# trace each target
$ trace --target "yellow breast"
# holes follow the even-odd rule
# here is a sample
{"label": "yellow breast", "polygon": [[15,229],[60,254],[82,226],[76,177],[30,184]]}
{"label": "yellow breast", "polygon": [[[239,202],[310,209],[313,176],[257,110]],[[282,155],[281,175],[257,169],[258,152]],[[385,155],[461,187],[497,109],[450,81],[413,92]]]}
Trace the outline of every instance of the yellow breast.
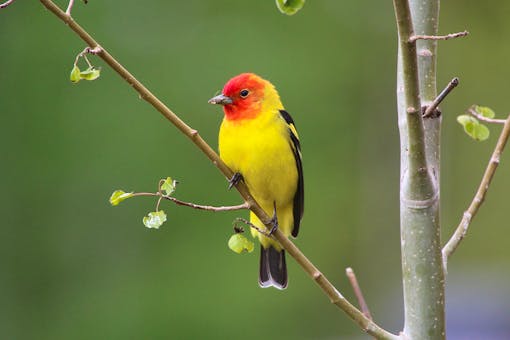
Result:
{"label": "yellow breast", "polygon": [[291,147],[288,126],[280,116],[279,111],[264,113],[254,119],[235,121],[223,120],[219,135],[219,145],[220,157],[233,171],[241,174],[251,193],[268,215],[272,216],[275,203],[280,227],[285,234],[289,235],[292,229],[292,203],[297,187],[298,175],[295,159]]}

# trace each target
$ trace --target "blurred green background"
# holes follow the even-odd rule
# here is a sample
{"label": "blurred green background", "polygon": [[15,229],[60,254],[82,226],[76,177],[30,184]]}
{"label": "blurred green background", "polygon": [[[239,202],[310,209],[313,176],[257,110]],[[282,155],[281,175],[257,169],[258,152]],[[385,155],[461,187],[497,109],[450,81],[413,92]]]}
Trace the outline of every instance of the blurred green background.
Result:
{"label": "blurred green background", "polygon": [[[258,251],[240,257],[226,247],[233,219],[247,213],[207,213],[163,203],[169,221],[159,230],[146,229],[140,220],[156,203],[150,198],[131,199],[114,208],[107,201],[113,189],[152,191],[161,177],[172,176],[180,181],[176,197],[194,202],[219,205],[240,203],[239,195],[226,190],[227,182],[195,147],[95,56],[90,59],[103,68],[100,80],[72,85],[68,78],[75,57],[86,45],[37,1],[18,1],[0,12],[0,283],[0,339],[366,339],[356,326],[332,305],[289,257],[290,287],[284,292],[257,286]],[[73,11],[75,19],[136,76],[215,147],[222,111],[206,103],[230,76],[252,70],[274,82],[299,129],[304,157],[306,209],[298,245],[351,301],[355,299],[343,272],[346,266],[354,267],[376,321],[396,333],[403,325],[400,271],[398,193],[399,163],[395,97],[396,37],[392,1],[309,1],[301,12],[290,18],[279,13],[273,1],[92,1],[86,6],[78,0]],[[510,109],[508,102],[510,46],[509,1],[479,1],[446,1],[442,5],[440,32],[471,31],[470,37],[439,44],[439,88],[457,75],[462,83],[443,104],[442,213],[444,239],[451,233],[475,192],[499,131],[496,127],[490,140],[479,144],[469,139],[454,118],[472,103],[488,105],[503,117]],[[448,282],[448,328],[452,339],[508,339],[510,335],[510,269],[508,195],[510,184],[510,155],[507,151],[483,208],[472,224],[468,238],[450,262]]]}

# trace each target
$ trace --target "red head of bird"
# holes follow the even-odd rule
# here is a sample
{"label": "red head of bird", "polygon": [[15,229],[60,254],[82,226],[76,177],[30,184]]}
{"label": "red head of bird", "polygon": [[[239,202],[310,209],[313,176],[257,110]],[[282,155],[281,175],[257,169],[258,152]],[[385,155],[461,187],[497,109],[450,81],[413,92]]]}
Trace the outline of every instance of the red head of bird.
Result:
{"label": "red head of bird", "polygon": [[283,109],[279,96],[273,85],[268,81],[253,73],[243,73],[230,79],[225,85],[221,94],[210,99],[208,103],[223,105],[226,119],[234,121],[255,118],[267,108],[272,108]]}

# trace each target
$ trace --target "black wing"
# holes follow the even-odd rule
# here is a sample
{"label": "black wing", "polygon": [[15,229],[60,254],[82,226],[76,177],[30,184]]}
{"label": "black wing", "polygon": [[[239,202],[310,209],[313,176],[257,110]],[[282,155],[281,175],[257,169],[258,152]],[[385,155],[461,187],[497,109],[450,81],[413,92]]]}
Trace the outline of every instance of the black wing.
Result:
{"label": "black wing", "polygon": [[304,210],[304,186],[303,173],[301,151],[300,146],[300,142],[297,135],[297,131],[293,120],[289,113],[284,110],[280,110],[281,117],[285,120],[289,127],[289,131],[291,142],[291,148],[293,152],[296,163],[296,167],[298,171],[298,178],[297,189],[294,197],[293,208],[293,212],[294,226],[292,232],[292,237],[297,237],[299,231],[300,223]]}

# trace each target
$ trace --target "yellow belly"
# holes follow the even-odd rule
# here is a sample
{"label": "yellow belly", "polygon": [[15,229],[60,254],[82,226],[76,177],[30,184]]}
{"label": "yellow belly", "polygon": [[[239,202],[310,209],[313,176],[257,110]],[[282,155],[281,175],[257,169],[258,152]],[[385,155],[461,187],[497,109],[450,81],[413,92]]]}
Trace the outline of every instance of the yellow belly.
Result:
{"label": "yellow belly", "polygon": [[[287,237],[291,233],[293,226],[293,200],[297,187],[298,175],[296,167],[296,162],[290,144],[288,127],[278,115],[278,112],[259,119],[254,119],[237,122],[224,120],[220,129],[219,140],[220,157],[233,171],[241,174],[252,195],[269,216],[273,215],[275,204],[280,229]],[[252,230],[253,236],[258,236],[263,246],[267,247],[271,244],[278,249],[280,248],[277,243],[262,235],[256,231]],[[252,212],[249,220],[259,227],[264,229],[264,226]]]}

